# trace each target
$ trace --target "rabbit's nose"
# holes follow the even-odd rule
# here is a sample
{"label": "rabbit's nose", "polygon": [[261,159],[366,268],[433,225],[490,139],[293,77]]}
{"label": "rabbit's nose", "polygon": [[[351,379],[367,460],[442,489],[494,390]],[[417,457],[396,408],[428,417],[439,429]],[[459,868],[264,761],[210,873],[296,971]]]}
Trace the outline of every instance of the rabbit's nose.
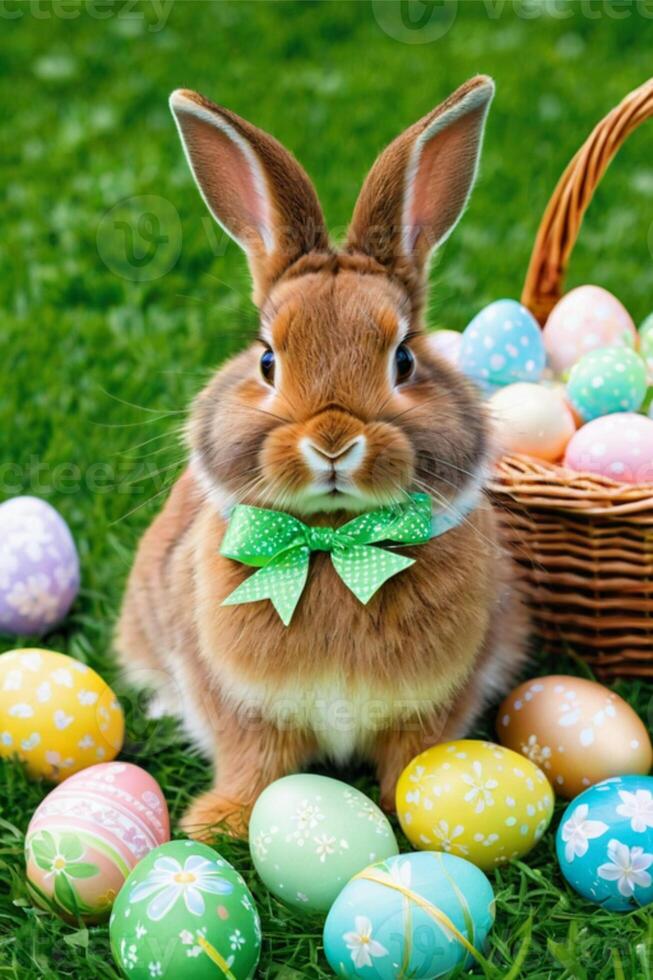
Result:
{"label": "rabbit's nose", "polygon": [[358,435],[335,449],[327,448],[324,444],[306,436],[301,442],[300,447],[304,458],[312,470],[320,472],[330,472],[334,470],[339,473],[354,472],[362,462],[365,452],[366,439],[364,435]]}

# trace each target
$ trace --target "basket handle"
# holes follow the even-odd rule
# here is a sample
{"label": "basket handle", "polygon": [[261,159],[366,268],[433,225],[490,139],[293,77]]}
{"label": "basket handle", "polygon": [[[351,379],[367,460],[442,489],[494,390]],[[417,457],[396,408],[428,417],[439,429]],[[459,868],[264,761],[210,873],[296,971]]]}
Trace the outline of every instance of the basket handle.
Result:
{"label": "basket handle", "polygon": [[531,256],[521,299],[524,304],[542,325],[562,294],[568,261],[579,232],[585,212],[600,180],[615,154],[631,133],[642,123],[653,115],[653,77],[625,97],[595,128],[564,171],[549,202],[540,224]]}

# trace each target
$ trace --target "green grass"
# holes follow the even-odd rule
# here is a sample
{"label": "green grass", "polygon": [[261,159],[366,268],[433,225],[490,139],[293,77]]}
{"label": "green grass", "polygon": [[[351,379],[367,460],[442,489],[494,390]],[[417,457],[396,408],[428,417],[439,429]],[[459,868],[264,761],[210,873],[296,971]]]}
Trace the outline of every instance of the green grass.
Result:
{"label": "green grass", "polygon": [[[430,324],[461,328],[480,307],[496,297],[518,295],[539,216],[561,170],[595,120],[650,73],[653,26],[646,4],[620,3],[541,7],[494,3],[431,4],[443,33],[429,44],[404,44],[381,30],[370,2],[194,3],[177,1],[159,30],[159,13],[169,5],[132,6],[23,4],[7,1],[0,11],[0,103],[3,108],[3,231],[0,237],[0,344],[3,372],[0,400],[1,495],[34,492],[56,504],[73,528],[83,561],[84,590],[68,622],[46,644],[84,660],[117,683],[110,639],[125,577],[139,536],[159,506],[183,459],[177,435],[187,404],[212,369],[256,330],[244,260],[211,224],[189,176],[165,102],[172,87],[194,87],[273,132],[297,154],[315,179],[332,229],[345,227],[362,178],[380,147],[477,70],[494,74],[499,89],[489,124],[481,178],[465,219],[434,265]],[[551,832],[527,861],[494,873],[498,913],[489,956],[500,977],[646,980],[652,976],[653,924],[645,912],[614,916],[581,902],[560,879]],[[73,928],[30,907],[23,878],[22,835],[47,786],[27,781],[19,765],[0,765],[0,978],[116,978],[105,928]],[[653,190],[650,131],[633,136],[598,193],[574,257],[571,282],[598,281],[621,297],[639,322],[651,309],[651,205]],[[161,782],[175,820],[211,775],[171,723],[145,722],[142,697],[119,686],[129,717],[124,757],[143,765]],[[244,845],[223,842],[221,849],[245,874],[260,906],[265,936],[260,977],[328,977],[319,924],[283,909],[257,881]],[[154,260],[173,266],[159,278],[138,282],[125,263],[124,243],[102,216],[126,197],[156,195],[162,242]],[[624,681],[617,689],[649,719],[651,686]],[[538,664],[538,670],[577,671],[573,660]],[[347,774],[375,796],[369,772]],[[492,711],[481,732],[492,734]],[[393,14],[389,0],[378,19]],[[148,240],[135,240],[146,257]],[[16,645],[5,637],[0,652]]]}

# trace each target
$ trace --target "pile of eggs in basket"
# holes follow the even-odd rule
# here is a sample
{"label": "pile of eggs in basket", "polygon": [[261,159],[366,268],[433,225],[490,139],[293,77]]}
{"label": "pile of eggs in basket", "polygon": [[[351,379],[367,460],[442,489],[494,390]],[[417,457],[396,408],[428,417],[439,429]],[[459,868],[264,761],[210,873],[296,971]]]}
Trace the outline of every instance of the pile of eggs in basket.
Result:
{"label": "pile of eggs in basket", "polygon": [[647,415],[644,410],[650,401],[649,384],[653,382],[653,314],[644,321],[638,331],[627,311],[617,298],[599,286],[585,285],[572,290],[557,303],[542,330],[527,308],[510,298],[493,302],[478,313],[461,335],[447,330],[430,335],[433,349],[458,367],[480,387],[487,398],[497,444],[503,452],[528,455],[549,462],[560,462],[571,470],[594,473],[625,484],[653,482],[653,410]]}

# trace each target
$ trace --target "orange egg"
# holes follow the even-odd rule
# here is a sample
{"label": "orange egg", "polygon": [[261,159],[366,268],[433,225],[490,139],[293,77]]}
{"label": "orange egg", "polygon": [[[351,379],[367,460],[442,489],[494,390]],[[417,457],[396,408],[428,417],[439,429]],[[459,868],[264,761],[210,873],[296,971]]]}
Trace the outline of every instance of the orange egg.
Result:
{"label": "orange egg", "polygon": [[514,690],[501,705],[496,722],[497,733],[502,744],[522,754],[543,769],[558,794],[571,799],[588,787],[609,777],[630,774],[648,774],[653,761],[653,749],[645,726],[632,707],[619,696],[601,684],[572,676],[554,675],[527,681]]}

